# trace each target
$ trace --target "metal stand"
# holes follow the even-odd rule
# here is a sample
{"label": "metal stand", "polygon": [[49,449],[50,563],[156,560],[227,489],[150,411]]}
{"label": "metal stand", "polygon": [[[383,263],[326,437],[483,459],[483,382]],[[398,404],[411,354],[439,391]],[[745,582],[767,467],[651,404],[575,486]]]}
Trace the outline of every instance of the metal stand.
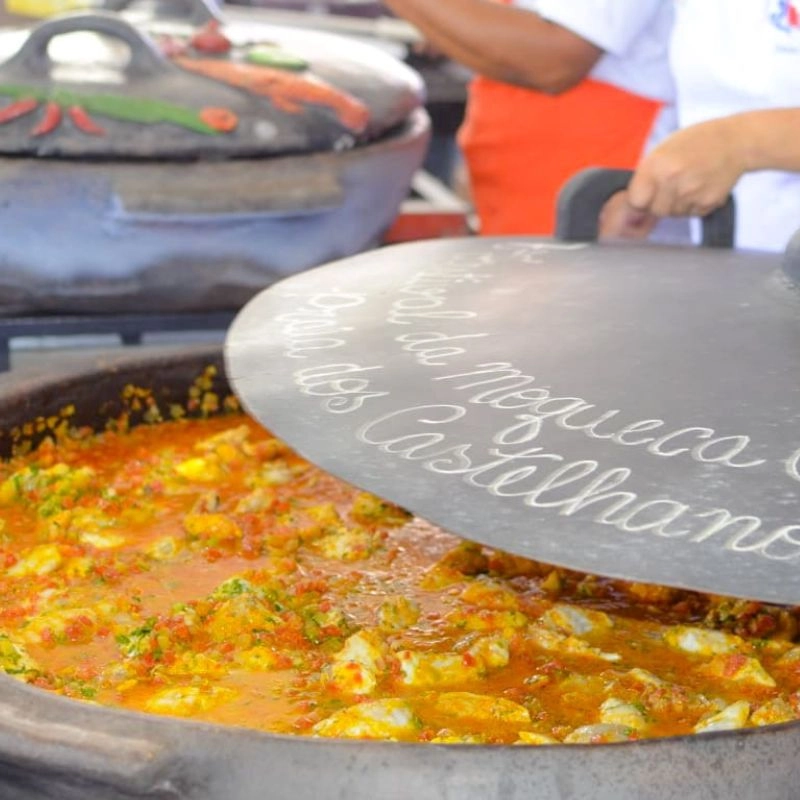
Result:
{"label": "metal stand", "polygon": [[471,233],[471,225],[470,221],[471,207],[445,184],[426,171],[420,170],[413,177],[410,197],[403,202],[397,217],[383,237],[383,244],[393,244],[424,239],[465,236]]}
{"label": "metal stand", "polygon": [[236,311],[219,311],[198,313],[144,314],[29,316],[0,318],[0,372],[10,369],[10,343],[13,338],[27,336],[60,336],[90,334],[117,334],[124,345],[136,345],[141,343],[142,336],[149,332],[171,332],[180,331],[225,330],[234,318]]}

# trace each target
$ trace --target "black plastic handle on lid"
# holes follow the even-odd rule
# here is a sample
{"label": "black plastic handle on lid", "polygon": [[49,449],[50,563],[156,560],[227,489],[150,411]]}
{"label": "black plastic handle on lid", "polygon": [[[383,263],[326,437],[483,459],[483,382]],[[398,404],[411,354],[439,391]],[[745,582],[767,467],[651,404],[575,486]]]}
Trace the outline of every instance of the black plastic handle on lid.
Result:
{"label": "black plastic handle on lid", "polygon": [[[560,190],[557,201],[556,238],[567,241],[592,242],[598,239],[600,213],[605,203],[613,194],[626,189],[633,175],[631,170],[599,168],[590,168],[576,173]],[[733,198],[729,197],[723,206],[702,218],[702,247],[729,248],[734,247],[735,210]]]}
{"label": "black plastic handle on lid", "polygon": [[26,77],[48,77],[53,67],[53,62],[48,53],[48,48],[53,39],[60,35],[79,32],[92,32],[118,39],[125,43],[130,48],[130,59],[125,68],[126,73],[145,75],[167,72],[176,69],[161,53],[153,41],[145,34],[123,19],[111,13],[80,13],[53,18],[41,23],[34,28],[18,52],[4,65],[4,69],[21,73]]}
{"label": "black plastic handle on lid", "polygon": [[146,3],[141,0],[105,0],[103,6],[106,10],[117,12],[132,10],[138,5],[147,6],[153,6],[154,19],[173,20],[183,20],[195,25],[201,25],[213,20],[221,20],[221,15],[217,6],[212,0],[155,0],[155,2]]}

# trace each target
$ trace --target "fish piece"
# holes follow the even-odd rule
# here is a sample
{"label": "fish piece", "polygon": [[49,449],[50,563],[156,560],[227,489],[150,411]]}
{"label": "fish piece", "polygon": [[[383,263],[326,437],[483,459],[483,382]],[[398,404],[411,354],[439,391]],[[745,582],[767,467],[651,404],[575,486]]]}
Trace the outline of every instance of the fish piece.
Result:
{"label": "fish piece", "polygon": [[613,724],[600,723],[591,725],[582,726],[574,730],[564,738],[564,743],[592,744],[628,741],[637,738],[636,731],[628,726]]}
{"label": "fish piece", "polygon": [[55,544],[44,544],[35,546],[24,553],[16,563],[5,573],[9,577],[24,577],[32,575],[46,575],[55,571],[64,563],[59,547]]}
{"label": "fish piece", "polygon": [[20,680],[26,680],[34,676],[39,669],[38,664],[31,657],[22,643],[15,641],[5,633],[0,633],[0,671]]}
{"label": "fish piece", "polygon": [[717,676],[722,680],[768,687],[776,687],[776,681],[766,670],[757,658],[737,653],[718,656],[702,668],[705,672]]}
{"label": "fish piece", "polygon": [[570,655],[586,656],[612,662],[621,661],[621,657],[618,653],[606,652],[594,647],[574,636],[569,636],[534,625],[527,629],[526,638],[540,648],[547,651]]}
{"label": "fish piece", "polygon": [[234,699],[236,695],[235,691],[224,687],[206,686],[201,687],[189,686],[180,686],[166,689],[156,693],[146,702],[145,707],[147,711],[158,714],[188,717]]}
{"label": "fish piece", "polygon": [[539,621],[545,627],[553,631],[576,636],[582,636],[587,634],[598,633],[610,630],[614,626],[611,618],[604,612],[578,608],[567,604],[556,604],[555,606],[542,614]]}
{"label": "fish piece", "polygon": [[543,745],[560,744],[559,740],[551,736],[539,733],[526,731],[520,731],[518,735],[518,739],[514,744],[521,745]]}
{"label": "fish piece", "polygon": [[89,641],[95,635],[98,623],[98,615],[94,609],[86,607],[49,611],[32,618],[22,631],[22,637],[27,643],[38,644],[43,642],[52,643],[56,641],[77,643]]}
{"label": "fish piece", "polygon": [[460,691],[456,692],[445,692],[438,695],[435,702],[435,710],[464,720],[487,721],[494,721],[518,725],[525,725],[531,722],[529,711],[524,706],[504,698],[478,694],[471,692]]}
{"label": "fish piece", "polygon": [[255,629],[266,631],[271,631],[280,625],[281,621],[278,615],[271,608],[268,603],[254,593],[244,593],[237,596],[233,596],[219,603],[205,621],[204,628],[213,640],[217,642],[234,641],[239,634],[246,634]]}
{"label": "fish piece", "polygon": [[447,744],[483,744],[487,741],[484,736],[473,734],[457,734],[446,730],[441,732],[436,736],[430,739],[430,743]]}
{"label": "fish piece", "polygon": [[210,457],[192,457],[181,462],[175,466],[175,471],[180,475],[190,481],[203,482],[215,482],[221,480],[224,475],[224,472],[218,460]]}
{"label": "fish piece", "polygon": [[183,526],[189,540],[199,540],[207,544],[216,545],[223,542],[232,542],[242,538],[242,532],[235,521],[227,515],[215,513],[190,513],[184,517]]}
{"label": "fish piece", "polygon": [[165,670],[167,674],[190,677],[199,676],[210,678],[218,678],[228,673],[229,669],[226,665],[202,653],[184,652],[179,655]]}
{"label": "fish piece", "polygon": [[744,700],[740,700],[727,706],[720,711],[710,716],[703,719],[694,726],[694,732],[699,733],[739,729],[746,726],[750,713],[750,706],[748,702]]}
{"label": "fish piece", "polygon": [[312,729],[313,735],[325,737],[340,737],[364,739],[383,739],[394,740],[411,738],[423,727],[407,702],[396,697],[356,704],[340,710],[315,725]]}
{"label": "fish piece", "polygon": [[448,624],[470,631],[495,632],[501,632],[507,635],[512,635],[514,630],[526,627],[529,623],[529,618],[520,611],[464,608],[460,608],[447,615]]}
{"label": "fish piece", "polygon": [[383,602],[378,611],[378,621],[380,629],[385,632],[399,631],[411,627],[418,621],[421,611],[419,603],[415,600],[402,597],[398,597]]}
{"label": "fish piece", "polygon": [[783,698],[774,698],[756,709],[750,716],[749,723],[756,726],[760,726],[783,723],[796,720],[798,716],[792,706]]}
{"label": "fish piece", "polygon": [[499,637],[487,637],[477,640],[466,653],[434,653],[403,650],[395,654],[400,667],[401,681],[404,685],[420,687],[435,687],[439,688],[478,678],[489,670],[501,668],[507,665],[510,657],[508,641]]}
{"label": "fish piece", "polygon": [[346,562],[352,562],[366,559],[374,552],[379,543],[374,534],[364,529],[342,526],[337,530],[329,533],[314,541],[311,546],[326,558]]}
{"label": "fish piece", "polygon": [[378,524],[390,526],[396,526],[403,525],[411,519],[412,515],[407,511],[396,505],[367,492],[360,492],[353,500],[350,512],[350,516],[356,521],[366,524]]}
{"label": "fish piece", "polygon": [[127,541],[125,537],[118,533],[110,531],[84,531],[79,534],[79,540],[82,544],[86,544],[96,549],[104,550],[115,549],[123,546]]}
{"label": "fish piece", "polygon": [[342,692],[358,695],[367,695],[372,693],[377,686],[379,677],[385,668],[384,645],[376,634],[366,631],[361,631],[349,637],[340,651],[336,653],[331,664],[327,666],[323,674],[324,680],[331,686]]}
{"label": "fish piece", "polygon": [[513,611],[519,609],[519,597],[507,586],[500,582],[484,576],[479,576],[467,586],[461,594],[461,600],[468,604],[479,606],[484,609]]}
{"label": "fish piece", "polygon": [[705,656],[737,652],[743,649],[744,642],[740,637],[719,631],[687,626],[675,626],[669,628],[664,634],[664,641],[672,647],[687,653]]}
{"label": "fish piece", "polygon": [[166,536],[158,539],[148,545],[145,549],[145,553],[156,561],[167,561],[177,556],[183,548],[182,544],[173,536]]}
{"label": "fish piece", "polygon": [[600,717],[601,723],[608,724],[621,725],[632,729],[641,731],[648,727],[648,721],[645,713],[641,707],[632,703],[627,703],[617,698],[608,698],[600,707],[601,716]]}
{"label": "fish piece", "polygon": [[246,670],[252,672],[267,672],[285,668],[292,663],[285,654],[277,653],[270,648],[263,646],[256,646],[251,648],[240,651],[236,653],[235,658],[237,665]]}

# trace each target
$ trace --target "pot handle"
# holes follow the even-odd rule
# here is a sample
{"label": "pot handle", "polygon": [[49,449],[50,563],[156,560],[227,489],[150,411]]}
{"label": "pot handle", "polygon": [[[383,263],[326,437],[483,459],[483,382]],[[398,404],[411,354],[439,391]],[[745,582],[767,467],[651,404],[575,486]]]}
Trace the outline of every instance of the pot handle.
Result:
{"label": "pot handle", "polygon": [[3,67],[9,71],[24,72],[26,77],[48,78],[53,65],[47,50],[51,41],[59,35],[77,32],[93,32],[121,40],[130,48],[130,60],[124,70],[130,75],[149,75],[166,72],[175,68],[161,53],[153,41],[128,22],[110,13],[84,13],[56,17],[41,23],[34,28],[21,48]]}
{"label": "pot handle", "polygon": [[[202,25],[213,20],[221,21],[222,17],[216,4],[211,0],[157,0],[155,11],[155,19],[185,19],[193,25]],[[102,7],[107,10],[115,12],[121,12],[136,4],[137,0],[105,0]]]}
{"label": "pot handle", "polygon": [[[604,204],[613,194],[626,189],[633,175],[632,170],[599,168],[589,168],[576,173],[560,190],[557,201],[555,238],[568,241],[597,242],[600,213]],[[735,209],[733,199],[730,195],[725,204],[702,219],[702,234],[701,243],[702,247],[730,248],[734,246]]]}

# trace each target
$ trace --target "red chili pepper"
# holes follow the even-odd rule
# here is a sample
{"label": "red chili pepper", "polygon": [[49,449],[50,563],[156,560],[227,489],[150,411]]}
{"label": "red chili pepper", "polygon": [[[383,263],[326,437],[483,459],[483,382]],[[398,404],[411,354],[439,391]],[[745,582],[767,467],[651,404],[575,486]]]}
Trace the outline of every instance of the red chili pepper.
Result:
{"label": "red chili pepper", "polygon": [[0,124],[6,123],[30,113],[38,107],[40,102],[32,98],[25,98],[12,103],[4,108],[0,109]]}
{"label": "red chili pepper", "polygon": [[50,133],[57,128],[61,121],[62,117],[62,112],[60,106],[56,103],[51,101],[46,104],[43,117],[30,134],[33,136],[42,136]]}
{"label": "red chili pepper", "polygon": [[211,20],[191,38],[190,42],[192,47],[197,51],[210,54],[221,54],[226,53],[231,50],[232,44],[230,40],[220,31],[220,23],[216,20]]}
{"label": "red chili pepper", "polygon": [[238,126],[239,120],[236,114],[227,108],[207,107],[202,109],[199,113],[200,120],[213,129],[225,133],[232,132]]}
{"label": "red chili pepper", "polygon": [[106,130],[95,122],[83,108],[79,106],[71,106],[68,111],[70,118],[75,126],[82,132],[91,135],[102,136],[106,135]]}

